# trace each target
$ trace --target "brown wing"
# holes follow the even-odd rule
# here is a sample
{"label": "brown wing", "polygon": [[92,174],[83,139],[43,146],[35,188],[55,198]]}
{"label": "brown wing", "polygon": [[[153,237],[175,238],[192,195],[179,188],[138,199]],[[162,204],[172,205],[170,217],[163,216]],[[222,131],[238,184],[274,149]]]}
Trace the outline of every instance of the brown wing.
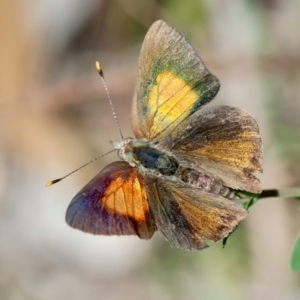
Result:
{"label": "brown wing", "polygon": [[226,106],[214,106],[205,108],[196,112],[188,118],[173,131],[168,138],[169,139],[168,146],[180,162],[186,163],[194,168],[200,168],[212,176],[223,181],[225,185],[231,188],[257,193],[261,192],[260,180],[254,175],[262,171],[262,143],[257,122],[250,114],[238,108]]}
{"label": "brown wing", "polygon": [[94,234],[107,235],[137,235],[143,239],[147,239],[151,238],[155,230],[155,226],[150,215],[144,180],[138,172],[127,163],[118,161],[107,166],[97,175],[74,197],[67,210],[66,216],[66,220],[69,225],[77,229]]}
{"label": "brown wing", "polygon": [[201,58],[183,36],[175,29],[167,24],[163,21],[156,21],[151,27],[147,33],[140,53],[138,74],[132,108],[132,125],[134,134],[138,138],[145,138],[159,140],[166,136],[187,117],[195,111],[201,106],[208,102],[217,94],[220,85],[218,79],[207,70]]}
{"label": "brown wing", "polygon": [[200,250],[207,247],[206,239],[216,242],[226,237],[231,232],[232,232],[239,222],[247,216],[247,211],[233,202],[218,195],[212,194],[190,187],[185,186],[177,182],[166,181],[163,177],[154,182],[147,184],[147,193],[150,200],[150,208],[158,230],[159,230],[172,246],[183,249],[190,250]]}

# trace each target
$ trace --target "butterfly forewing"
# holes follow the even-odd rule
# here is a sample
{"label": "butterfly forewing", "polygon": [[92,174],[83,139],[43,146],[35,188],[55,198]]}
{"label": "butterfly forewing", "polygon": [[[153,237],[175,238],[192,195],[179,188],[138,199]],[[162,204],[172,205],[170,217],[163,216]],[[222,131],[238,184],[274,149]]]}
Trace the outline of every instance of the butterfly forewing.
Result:
{"label": "butterfly forewing", "polygon": [[89,233],[105,235],[137,235],[143,239],[147,239],[151,238],[155,230],[155,226],[151,217],[143,177],[133,168],[128,163],[118,161],[107,166],[86,185],[74,198],[68,208],[66,215],[66,220],[69,225],[73,227]]}
{"label": "butterfly forewing", "polygon": [[188,116],[198,109],[202,105],[208,102],[215,96],[219,89],[219,80],[206,69],[202,60],[185,38],[173,28],[162,21],[157,21],[150,28],[145,38],[141,51],[139,61],[139,70],[137,79],[132,111],[132,125],[134,133],[137,138],[145,138],[158,140],[163,138],[169,133]]}

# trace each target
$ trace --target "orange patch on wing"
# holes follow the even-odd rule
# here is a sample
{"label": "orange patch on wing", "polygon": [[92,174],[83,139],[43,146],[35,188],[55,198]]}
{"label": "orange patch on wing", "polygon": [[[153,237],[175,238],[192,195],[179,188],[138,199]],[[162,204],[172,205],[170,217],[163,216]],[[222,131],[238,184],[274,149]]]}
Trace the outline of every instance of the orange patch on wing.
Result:
{"label": "orange patch on wing", "polygon": [[154,116],[151,122],[150,132],[149,137],[158,137],[160,132],[163,132],[168,126],[168,131],[170,131],[174,128],[185,118],[190,114],[190,110],[199,98],[196,92],[182,79],[169,72],[165,71],[158,75],[156,79],[156,84],[149,94],[149,116]]}
{"label": "orange patch on wing", "polygon": [[103,203],[105,203],[104,208],[112,213],[120,215],[127,216],[137,221],[145,221],[149,213],[149,206],[147,200],[145,187],[143,182],[139,181],[137,174],[137,171],[133,171],[125,180],[120,176],[116,180],[112,181],[105,192],[102,199]]}

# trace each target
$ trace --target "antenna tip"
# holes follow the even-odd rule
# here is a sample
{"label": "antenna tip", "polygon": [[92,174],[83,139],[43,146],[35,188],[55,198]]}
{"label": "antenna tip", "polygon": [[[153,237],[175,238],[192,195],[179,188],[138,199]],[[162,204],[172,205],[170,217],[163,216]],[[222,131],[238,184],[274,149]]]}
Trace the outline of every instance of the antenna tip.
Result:
{"label": "antenna tip", "polygon": [[54,184],[62,180],[63,179],[57,179],[50,181],[46,183],[46,187],[52,186]]}
{"label": "antenna tip", "polygon": [[101,67],[99,61],[96,61],[95,64],[97,70],[101,77],[104,77],[104,75]]}

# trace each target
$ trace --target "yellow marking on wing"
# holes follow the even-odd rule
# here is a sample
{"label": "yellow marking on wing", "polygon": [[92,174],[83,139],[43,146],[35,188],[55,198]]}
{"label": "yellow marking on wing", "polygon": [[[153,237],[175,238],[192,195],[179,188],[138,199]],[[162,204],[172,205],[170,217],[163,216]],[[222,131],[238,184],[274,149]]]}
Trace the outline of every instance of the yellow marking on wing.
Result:
{"label": "yellow marking on wing", "polygon": [[197,101],[199,97],[192,87],[185,82],[184,80],[169,72],[165,71],[158,75],[156,79],[157,84],[151,91],[149,95],[149,116],[153,116],[152,123],[149,136],[155,137],[160,132],[170,126],[170,131],[175,127],[185,118],[190,114],[190,110]]}

